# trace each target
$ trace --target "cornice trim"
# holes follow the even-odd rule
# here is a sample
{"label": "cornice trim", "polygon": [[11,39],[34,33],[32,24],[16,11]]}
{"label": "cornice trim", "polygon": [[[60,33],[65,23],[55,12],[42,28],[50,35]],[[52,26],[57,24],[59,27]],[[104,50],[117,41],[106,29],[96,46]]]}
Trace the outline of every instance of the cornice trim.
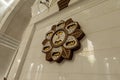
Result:
{"label": "cornice trim", "polygon": [[0,44],[4,46],[8,47],[12,49],[17,49],[20,43],[21,42],[3,33],[0,33]]}

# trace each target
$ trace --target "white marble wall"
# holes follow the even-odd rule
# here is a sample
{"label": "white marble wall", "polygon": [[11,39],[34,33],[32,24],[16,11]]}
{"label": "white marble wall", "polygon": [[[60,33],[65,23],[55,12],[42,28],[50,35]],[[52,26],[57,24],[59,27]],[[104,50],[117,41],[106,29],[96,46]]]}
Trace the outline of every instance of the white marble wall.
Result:
{"label": "white marble wall", "polygon": [[[23,67],[19,80],[120,80],[120,36],[119,38],[120,32],[120,0],[88,0],[85,2],[77,3],[76,5],[66,9],[48,18],[43,20],[44,21],[37,22],[35,26],[36,28],[30,47],[28,53],[27,57],[23,66]],[[65,62],[61,64],[55,63],[50,63],[45,60],[45,56],[46,55],[41,52],[42,48],[42,43],[41,45],[42,39],[43,41],[45,37],[45,33],[51,28],[51,25],[56,24],[59,20],[64,19],[62,20],[66,20],[69,18],[73,18],[73,20],[78,21],[86,35],[86,37],[81,41],[82,47],[81,49],[75,52],[74,57],[72,61],[65,61]]]}

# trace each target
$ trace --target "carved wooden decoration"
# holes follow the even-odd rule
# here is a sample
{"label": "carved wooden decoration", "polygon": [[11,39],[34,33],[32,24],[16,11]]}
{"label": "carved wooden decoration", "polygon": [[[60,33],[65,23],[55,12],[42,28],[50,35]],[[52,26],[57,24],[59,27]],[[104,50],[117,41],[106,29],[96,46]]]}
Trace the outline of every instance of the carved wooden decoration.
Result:
{"label": "carved wooden decoration", "polygon": [[46,60],[49,61],[55,61],[59,63],[64,59],[71,60],[73,56],[73,51],[78,50],[76,49],[80,49],[80,41],[85,35],[81,29],[80,28],[80,24],[79,26],[78,22],[73,21],[71,18],[66,21],[63,21],[63,20],[58,23],[57,25],[53,25],[51,29],[46,35],[46,37],[44,41],[42,42],[43,46],[43,50],[42,50],[46,55]]}
{"label": "carved wooden decoration", "polygon": [[68,7],[68,5],[70,1],[71,0],[62,0],[58,1],[58,3],[59,11],[67,7]]}

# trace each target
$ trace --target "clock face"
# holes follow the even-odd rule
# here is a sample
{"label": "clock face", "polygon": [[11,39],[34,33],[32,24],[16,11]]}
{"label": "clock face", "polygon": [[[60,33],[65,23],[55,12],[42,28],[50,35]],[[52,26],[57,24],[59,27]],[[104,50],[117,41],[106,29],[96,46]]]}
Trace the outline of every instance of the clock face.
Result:
{"label": "clock face", "polygon": [[53,33],[52,42],[54,46],[58,46],[63,44],[66,38],[65,39],[66,35],[66,34],[64,30],[58,30],[57,33],[56,31],[54,35]]}

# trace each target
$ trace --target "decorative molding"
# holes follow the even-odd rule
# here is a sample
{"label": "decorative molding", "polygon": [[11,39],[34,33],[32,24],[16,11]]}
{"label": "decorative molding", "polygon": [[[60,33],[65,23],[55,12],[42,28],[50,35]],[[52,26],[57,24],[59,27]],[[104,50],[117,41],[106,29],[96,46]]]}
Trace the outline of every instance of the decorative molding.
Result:
{"label": "decorative molding", "polygon": [[48,9],[50,7],[49,4],[49,0],[45,0],[45,1],[40,0],[40,4],[41,4],[45,5]]}
{"label": "decorative molding", "polygon": [[[31,42],[34,34],[35,30],[34,24],[29,24],[27,28],[26,29],[25,34],[24,32],[23,38],[19,46],[19,48],[17,52],[16,56],[14,60],[13,65],[12,65],[8,75],[6,78],[8,79],[6,80],[18,80],[21,72],[22,70],[23,65],[27,55]],[[20,61],[19,63],[17,62]]]}
{"label": "decorative molding", "polygon": [[15,51],[14,52],[13,54],[15,55],[11,58],[10,64],[9,62],[8,68],[4,76],[4,80],[7,80],[7,77],[12,66],[14,60],[17,53],[18,47],[20,43],[21,42],[3,33],[0,33],[0,46],[5,46],[3,47],[8,48]]}
{"label": "decorative molding", "polygon": [[85,36],[84,32],[80,29],[80,27],[79,23],[74,21],[71,18],[66,21],[63,21],[63,20],[58,23],[57,25],[53,25],[51,29],[46,35],[45,41],[44,39],[42,43],[43,45],[43,50],[42,50],[46,55],[46,60],[49,61],[55,61],[59,63],[62,62],[63,59],[70,60],[71,60],[73,56],[73,52],[76,50],[80,49],[81,46],[79,41]]}
{"label": "decorative molding", "polygon": [[[89,1],[84,0],[86,1],[81,2],[79,1],[74,4],[71,4],[68,8],[63,11],[58,12],[58,9],[57,11],[55,7],[54,11],[52,8],[52,10],[50,9],[51,10],[47,13],[42,14],[38,16],[39,15],[32,17],[34,18],[32,18],[30,23],[32,24],[36,24],[36,25],[40,23],[42,23],[40,24],[44,26],[40,26],[39,29],[42,29],[40,28],[48,25],[52,23],[50,22],[55,22],[57,18],[58,19],[65,19],[65,17],[62,16],[66,16],[66,18],[70,16],[81,12],[82,11],[93,7],[105,2],[109,0],[95,0],[91,1],[87,0]],[[48,24],[45,25],[45,24],[47,20]],[[83,3],[84,2],[84,5],[80,3]],[[62,15],[60,18],[59,15]]]}
{"label": "decorative molding", "polygon": [[48,8],[49,8],[58,0],[40,0],[40,2],[39,3],[44,5]]}
{"label": "decorative molding", "polygon": [[18,47],[20,43],[21,42],[3,33],[0,33],[0,45],[2,45],[8,47],[12,49],[15,49],[15,51]]}

